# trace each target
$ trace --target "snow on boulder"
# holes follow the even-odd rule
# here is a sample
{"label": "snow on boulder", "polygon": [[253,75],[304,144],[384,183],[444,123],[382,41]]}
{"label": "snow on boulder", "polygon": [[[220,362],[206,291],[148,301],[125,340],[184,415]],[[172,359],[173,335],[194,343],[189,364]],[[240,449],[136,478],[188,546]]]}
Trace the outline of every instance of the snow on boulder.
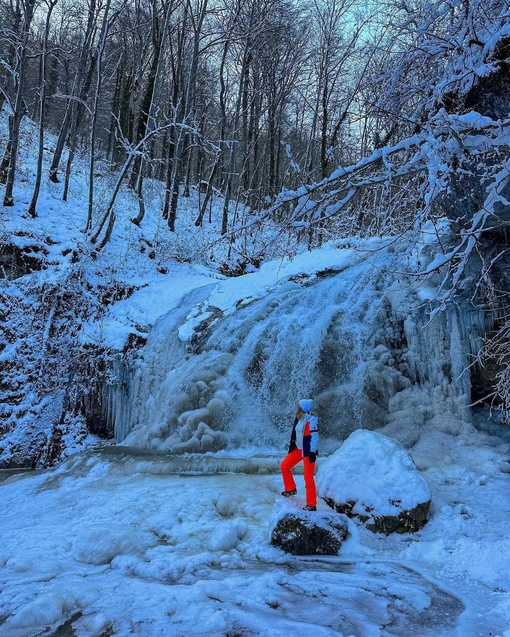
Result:
{"label": "snow on boulder", "polygon": [[271,533],[271,544],[280,548],[286,552],[295,555],[337,555],[348,533],[348,527],[347,522],[340,515],[334,514],[314,512],[296,511],[285,513],[277,522]]}
{"label": "snow on boulder", "polygon": [[357,430],[345,441],[340,449],[321,462],[316,481],[320,497],[330,506],[338,512],[363,521],[370,530],[387,534],[395,532],[400,533],[415,532],[425,524],[431,501],[431,493],[428,484],[418,471],[411,456],[399,443],[379,433],[366,430]]}

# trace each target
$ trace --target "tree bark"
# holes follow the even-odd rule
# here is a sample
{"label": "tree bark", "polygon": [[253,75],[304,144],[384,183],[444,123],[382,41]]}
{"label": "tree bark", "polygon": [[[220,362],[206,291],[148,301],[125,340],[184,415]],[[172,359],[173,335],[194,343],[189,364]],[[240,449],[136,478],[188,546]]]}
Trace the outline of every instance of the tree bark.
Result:
{"label": "tree bark", "polygon": [[[3,88],[0,91],[0,112],[2,111],[5,101],[9,101],[8,94],[8,89],[7,85],[11,83],[9,69],[14,69],[16,65],[16,48],[15,44],[11,42],[8,48],[6,59],[7,65],[1,67],[0,80],[0,86]],[[14,34],[18,33],[21,26],[22,12],[20,8],[20,0],[16,0],[16,4],[13,8],[13,19],[11,29]],[[6,151],[9,156],[11,151]],[[0,182],[5,184],[5,180]]]}
{"label": "tree bark", "polygon": [[[194,16],[189,1],[185,10],[193,28],[193,50],[190,69],[187,81],[184,100],[180,110],[182,115],[181,119],[182,123],[187,123],[191,116],[195,99],[198,66],[200,51],[200,41],[203,25],[207,11],[208,4],[208,0],[202,0],[197,20]],[[184,146],[187,134],[186,130],[180,129],[178,135],[177,144],[174,157],[174,167],[172,179],[172,194],[168,221],[170,230],[174,232],[179,194],[179,189],[183,173],[183,154]],[[182,58],[180,62],[181,66],[184,60]]]}
{"label": "tree bark", "polygon": [[50,27],[52,11],[59,0],[47,0],[47,6],[48,8],[46,17],[43,44],[43,49],[41,54],[40,77],[39,114],[39,137],[37,167],[35,184],[32,199],[28,211],[29,216],[33,217],[37,217],[37,205],[42,177],[42,169],[44,145],[45,116],[46,108],[46,77],[47,55]]}
{"label": "tree bark", "polygon": [[[171,15],[174,9],[174,4],[172,0],[166,8],[164,18],[163,31],[160,32],[159,21],[156,14],[154,15],[153,30],[153,40],[154,52],[149,79],[138,127],[138,136],[152,137],[151,133],[156,127],[155,109],[159,94],[161,82],[161,66],[163,62],[164,47],[167,37]],[[135,158],[129,186],[136,187],[136,193],[139,206],[139,211],[137,217],[132,219],[132,223],[139,226],[145,217],[145,206],[143,194],[144,164],[143,154]]]}
{"label": "tree bark", "polygon": [[208,178],[205,196],[200,209],[199,215],[195,222],[195,226],[201,226],[210,200],[212,196],[215,177],[220,170],[223,153],[223,146],[225,138],[226,124],[226,85],[224,76],[224,72],[229,46],[229,40],[226,36],[224,43],[219,72],[220,82],[220,94],[219,98],[220,112],[220,145]]}
{"label": "tree bark", "polygon": [[14,206],[14,201],[13,192],[16,173],[16,169],[21,122],[25,111],[25,105],[23,97],[24,92],[27,68],[28,44],[29,32],[34,10],[35,0],[23,0],[22,4],[24,13],[20,41],[20,58],[18,76],[18,83],[13,115],[11,119],[9,143],[10,145],[10,157],[3,206]]}
{"label": "tree bark", "polygon": [[104,10],[103,20],[96,61],[97,76],[90,132],[90,146],[89,179],[88,210],[85,232],[89,232],[92,228],[94,189],[95,146],[97,116],[98,112],[99,98],[102,86],[102,62],[106,46],[106,42],[110,25],[109,22],[109,16],[111,0],[106,0],[106,4]]}
{"label": "tree bark", "polygon": [[[244,82],[246,75],[246,68],[248,63],[251,45],[252,45],[251,38],[252,29],[254,22],[257,3],[253,2],[251,8],[249,22],[246,29],[246,40],[243,52],[240,74],[239,86],[234,113],[233,127],[232,136],[235,137],[238,131],[241,112],[242,99],[244,91]],[[224,203],[222,216],[221,235],[226,234],[228,229],[228,218],[230,202],[232,194],[232,179],[235,165],[236,155],[236,143],[230,144],[229,159],[224,192]]]}
{"label": "tree bark", "polygon": [[50,169],[50,180],[56,183],[59,183],[58,174],[58,170],[66,140],[72,125],[76,118],[76,99],[80,94],[88,56],[89,55],[96,17],[96,0],[90,0],[90,4],[85,37],[81,48],[79,60],[71,97],[68,101],[66,110],[55,149],[52,162]]}

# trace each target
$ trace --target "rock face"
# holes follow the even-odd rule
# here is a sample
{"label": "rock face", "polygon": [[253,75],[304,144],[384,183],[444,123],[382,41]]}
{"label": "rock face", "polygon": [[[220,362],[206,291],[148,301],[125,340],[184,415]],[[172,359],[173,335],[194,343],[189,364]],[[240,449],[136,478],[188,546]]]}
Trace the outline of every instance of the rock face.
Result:
{"label": "rock face", "polygon": [[421,503],[409,510],[403,510],[397,515],[382,515],[378,516],[374,512],[367,509],[367,515],[352,512],[356,502],[353,501],[343,504],[336,503],[333,499],[325,497],[324,500],[331,508],[352,518],[357,518],[365,524],[367,528],[375,533],[379,532],[388,535],[392,533],[399,533],[399,534],[418,531],[427,521],[427,516],[430,506],[430,501]]}
{"label": "rock face", "polygon": [[271,544],[280,548],[286,552],[295,555],[337,555],[348,533],[347,524],[339,515],[315,512],[310,513],[298,511],[285,514],[277,523],[272,532],[271,539]]}
{"label": "rock face", "polygon": [[317,481],[320,497],[337,512],[362,521],[371,531],[388,534],[414,532],[418,530],[426,523],[431,501],[430,490],[425,480],[419,473],[410,455],[399,443],[379,433],[365,430],[358,430],[353,433],[333,455],[323,461],[318,472]]}

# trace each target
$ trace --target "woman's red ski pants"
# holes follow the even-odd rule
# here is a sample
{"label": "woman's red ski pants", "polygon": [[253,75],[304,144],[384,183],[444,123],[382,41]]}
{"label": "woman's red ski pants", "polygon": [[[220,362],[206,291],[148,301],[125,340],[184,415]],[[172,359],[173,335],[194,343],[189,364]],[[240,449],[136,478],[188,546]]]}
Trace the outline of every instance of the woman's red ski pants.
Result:
{"label": "woman's red ski pants", "polygon": [[314,477],[315,463],[310,462],[308,457],[303,457],[301,449],[296,448],[285,457],[281,464],[281,470],[285,491],[291,491],[297,488],[291,469],[295,466],[302,460],[304,465],[304,476],[306,496],[306,504],[310,506],[316,506],[317,502],[317,495]]}

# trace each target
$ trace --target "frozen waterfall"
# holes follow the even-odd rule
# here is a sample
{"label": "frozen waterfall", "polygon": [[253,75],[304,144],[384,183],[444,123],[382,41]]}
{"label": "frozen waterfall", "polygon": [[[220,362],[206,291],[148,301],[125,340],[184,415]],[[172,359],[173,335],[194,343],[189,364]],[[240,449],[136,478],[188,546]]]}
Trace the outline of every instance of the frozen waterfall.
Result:
{"label": "frozen waterfall", "polygon": [[174,453],[245,449],[250,453],[284,450],[297,399],[308,395],[314,398],[321,425],[321,448],[326,453],[357,428],[382,428],[411,445],[423,423],[436,418],[469,420],[470,384],[468,366],[482,319],[477,312],[452,306],[429,323],[428,292],[413,278],[396,274],[401,268],[402,255],[395,251],[359,252],[343,246],[328,267],[308,256],[301,265],[297,258],[287,270],[258,272],[196,289],[183,298],[181,304],[158,321],[150,333],[148,341],[130,369],[119,367],[116,372],[119,381],[111,390],[111,414],[115,423],[116,439],[127,445]]}

